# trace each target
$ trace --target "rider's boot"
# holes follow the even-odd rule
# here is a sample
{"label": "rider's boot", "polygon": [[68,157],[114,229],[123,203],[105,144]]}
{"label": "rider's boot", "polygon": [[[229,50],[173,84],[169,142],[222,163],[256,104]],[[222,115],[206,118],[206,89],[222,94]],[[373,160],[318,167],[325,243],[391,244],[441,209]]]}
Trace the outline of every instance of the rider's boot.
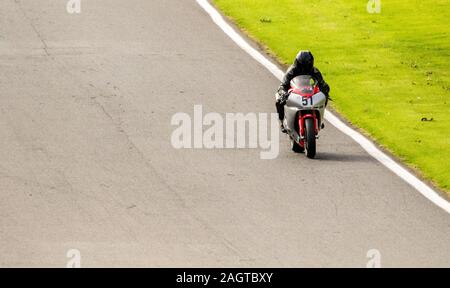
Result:
{"label": "rider's boot", "polygon": [[284,126],[283,121],[280,120],[279,123],[280,121],[280,128],[281,132],[287,134],[287,131],[285,127]]}

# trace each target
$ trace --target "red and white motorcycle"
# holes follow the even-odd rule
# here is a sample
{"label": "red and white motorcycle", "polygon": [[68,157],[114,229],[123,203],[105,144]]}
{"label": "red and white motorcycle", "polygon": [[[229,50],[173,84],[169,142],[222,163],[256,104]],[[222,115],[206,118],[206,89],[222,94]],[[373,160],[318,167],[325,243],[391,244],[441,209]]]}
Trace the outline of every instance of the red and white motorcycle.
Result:
{"label": "red and white motorcycle", "polygon": [[320,131],[323,126],[324,115],[327,99],[326,95],[320,91],[318,83],[315,79],[308,75],[302,75],[294,78],[291,82],[291,87],[289,90],[289,94],[284,107],[285,112],[284,125],[291,140],[291,145],[294,152],[300,153],[304,152],[308,158],[314,158],[316,154],[316,140]]}

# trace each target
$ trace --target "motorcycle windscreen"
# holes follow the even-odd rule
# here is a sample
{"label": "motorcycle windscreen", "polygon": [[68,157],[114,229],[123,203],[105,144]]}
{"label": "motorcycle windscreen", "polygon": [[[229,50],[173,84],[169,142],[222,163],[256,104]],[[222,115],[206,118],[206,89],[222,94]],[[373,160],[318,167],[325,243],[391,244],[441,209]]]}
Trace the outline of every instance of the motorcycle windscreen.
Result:
{"label": "motorcycle windscreen", "polygon": [[312,77],[308,75],[302,75],[294,78],[291,82],[291,87],[298,91],[300,93],[304,95],[312,95],[316,86],[316,80]]}

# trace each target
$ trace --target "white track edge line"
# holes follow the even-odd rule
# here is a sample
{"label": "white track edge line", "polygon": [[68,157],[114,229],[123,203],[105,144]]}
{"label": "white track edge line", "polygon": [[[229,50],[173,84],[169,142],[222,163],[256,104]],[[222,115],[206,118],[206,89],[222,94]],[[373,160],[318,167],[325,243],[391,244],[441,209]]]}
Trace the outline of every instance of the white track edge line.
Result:
{"label": "white track edge line", "polygon": [[[379,149],[369,140],[360,133],[351,128],[330,112],[326,110],[325,119],[342,132],[350,137],[356,142],[370,155],[414,188],[430,201],[450,214],[450,203],[442,197],[425,183],[410,172],[394,161],[394,160]],[[231,38],[236,44],[267,69],[280,81],[285,74],[278,67],[264,56],[257,50],[250,45],[242,36],[233,29],[216,9],[206,0],[195,0],[209,15],[215,24],[221,28],[225,34]]]}

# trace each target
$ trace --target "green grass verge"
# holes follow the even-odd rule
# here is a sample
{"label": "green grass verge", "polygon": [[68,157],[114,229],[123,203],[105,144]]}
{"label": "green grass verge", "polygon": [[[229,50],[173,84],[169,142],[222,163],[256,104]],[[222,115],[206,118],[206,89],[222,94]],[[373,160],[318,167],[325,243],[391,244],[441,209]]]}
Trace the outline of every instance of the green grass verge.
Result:
{"label": "green grass verge", "polygon": [[431,180],[446,192],[450,191],[450,26],[447,22],[450,18],[448,0],[403,0],[382,1],[381,14],[371,14],[367,12],[367,1],[357,0],[214,0],[215,4],[232,20],[251,37],[256,39],[284,64],[290,64],[300,49],[310,49],[316,57],[316,64],[332,88],[333,108],[410,166],[418,169],[422,175]]}

